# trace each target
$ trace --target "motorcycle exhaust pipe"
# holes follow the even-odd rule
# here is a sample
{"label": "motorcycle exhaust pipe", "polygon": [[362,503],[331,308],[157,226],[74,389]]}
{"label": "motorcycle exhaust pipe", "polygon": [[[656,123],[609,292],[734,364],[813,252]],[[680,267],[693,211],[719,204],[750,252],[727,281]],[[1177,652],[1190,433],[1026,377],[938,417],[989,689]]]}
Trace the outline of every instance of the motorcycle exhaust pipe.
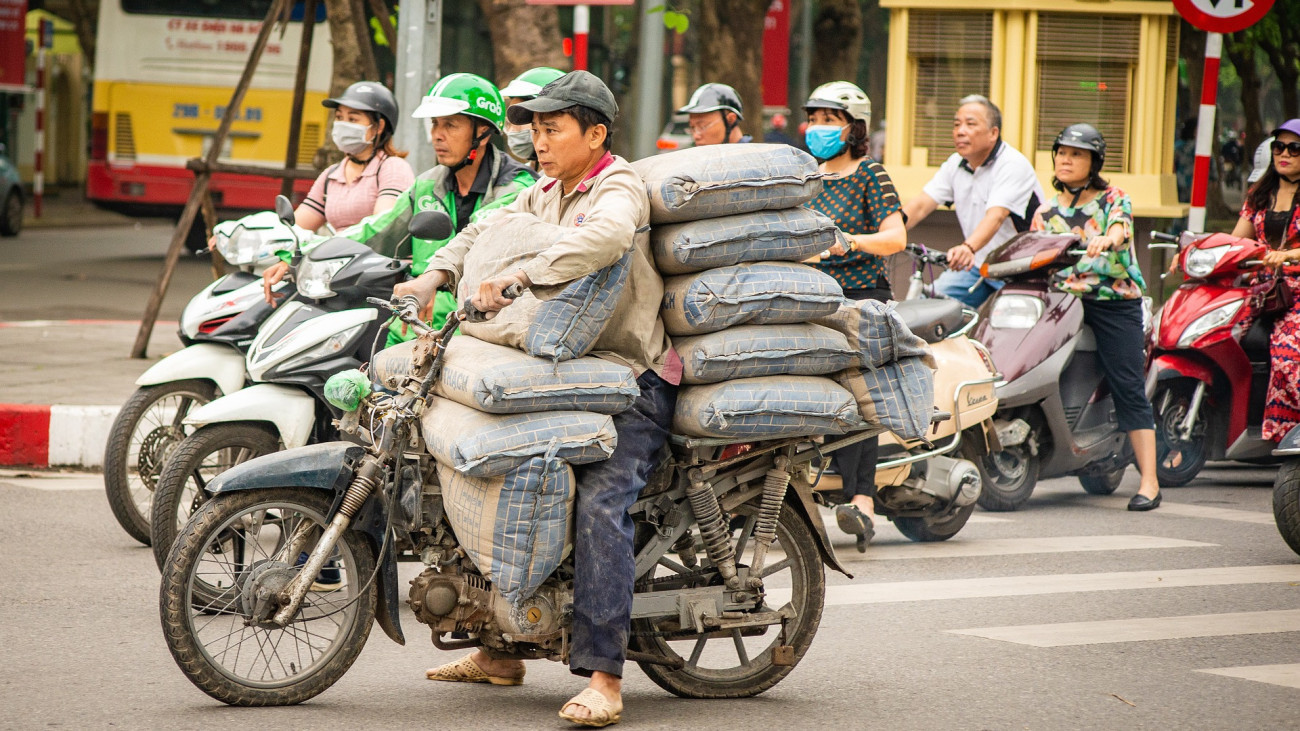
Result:
{"label": "motorcycle exhaust pipe", "polygon": [[982,483],[977,466],[968,460],[940,456],[927,460],[927,472],[921,490],[943,503],[957,507],[965,507],[976,502],[981,492]]}

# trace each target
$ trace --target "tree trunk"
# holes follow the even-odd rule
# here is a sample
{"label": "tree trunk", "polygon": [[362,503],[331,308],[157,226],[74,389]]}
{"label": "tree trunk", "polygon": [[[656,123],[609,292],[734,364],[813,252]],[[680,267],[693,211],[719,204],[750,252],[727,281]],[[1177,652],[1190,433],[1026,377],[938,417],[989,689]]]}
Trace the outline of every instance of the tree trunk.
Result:
{"label": "tree trunk", "polygon": [[821,0],[813,20],[813,33],[814,39],[810,72],[810,89],[829,81],[845,80],[856,83],[858,74],[861,43],[863,33],[861,9],[857,0]]}
{"label": "tree trunk", "polygon": [[766,12],[770,4],[769,0],[711,0],[700,3],[698,19],[692,23],[692,30],[699,29],[696,37],[700,45],[699,66],[707,71],[704,81],[725,83],[734,87],[740,96],[746,112],[743,130],[757,141],[762,141],[762,88],[761,84],[763,65],[762,41]]}
{"label": "tree trunk", "polygon": [[557,7],[526,5],[524,0],[477,0],[491,32],[495,81],[502,87],[522,72],[537,66],[548,66],[564,69],[572,67],[563,54]]}
{"label": "tree trunk", "polygon": [[1264,138],[1260,93],[1261,82],[1256,63],[1256,47],[1246,36],[1246,32],[1242,31],[1225,36],[1224,51],[1233,65],[1241,82],[1240,96],[1243,108],[1245,136],[1248,152],[1253,152],[1253,146]]}
{"label": "tree trunk", "polygon": [[357,33],[358,22],[354,15],[354,4],[352,0],[325,0],[333,54],[333,70],[330,89],[331,96],[340,94],[350,85],[366,77],[366,65],[359,41],[369,42],[369,36],[358,40]]}

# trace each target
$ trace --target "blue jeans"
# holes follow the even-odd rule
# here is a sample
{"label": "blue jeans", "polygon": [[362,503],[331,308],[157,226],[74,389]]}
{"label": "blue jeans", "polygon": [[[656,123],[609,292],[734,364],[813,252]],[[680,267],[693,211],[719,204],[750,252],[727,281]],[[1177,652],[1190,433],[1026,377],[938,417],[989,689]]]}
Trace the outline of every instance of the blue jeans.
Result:
{"label": "blue jeans", "polygon": [[574,611],[569,666],[572,673],[589,677],[595,670],[621,677],[629,633],[635,575],[633,522],[628,511],[657,465],[656,458],[669,433],[678,389],[648,370],[637,379],[640,394],[630,409],[612,417],[618,438],[616,447],[609,459],[577,468],[576,522],[574,544]]}
{"label": "blue jeans", "polygon": [[934,282],[935,291],[948,297],[958,300],[972,307],[977,308],[995,292],[1003,287],[1004,283],[998,280],[989,280],[981,278],[977,266],[960,272],[949,270],[944,271]]}

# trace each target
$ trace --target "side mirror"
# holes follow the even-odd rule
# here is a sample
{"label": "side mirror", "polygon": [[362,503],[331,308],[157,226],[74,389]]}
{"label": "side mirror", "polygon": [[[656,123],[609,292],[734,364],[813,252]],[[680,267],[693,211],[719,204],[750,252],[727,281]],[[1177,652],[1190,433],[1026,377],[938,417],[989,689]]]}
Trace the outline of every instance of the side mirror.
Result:
{"label": "side mirror", "polygon": [[296,219],[294,208],[289,199],[283,195],[277,195],[275,199],[275,211],[279,220],[284,224],[291,227],[295,225]]}
{"label": "side mirror", "polygon": [[444,211],[428,210],[415,214],[408,225],[408,232],[414,237],[429,240],[441,240],[449,237],[454,233],[450,217]]}

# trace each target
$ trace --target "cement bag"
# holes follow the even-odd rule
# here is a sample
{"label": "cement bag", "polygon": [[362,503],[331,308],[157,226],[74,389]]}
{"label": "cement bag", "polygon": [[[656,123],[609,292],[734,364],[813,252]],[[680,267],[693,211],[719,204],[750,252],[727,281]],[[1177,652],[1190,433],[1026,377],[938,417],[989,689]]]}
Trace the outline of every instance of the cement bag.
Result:
{"label": "cement bag", "polygon": [[743,264],[667,278],[661,314],[667,331],[672,337],[710,333],[741,324],[784,324],[805,322],[834,313],[843,301],[842,289],[832,277],[812,267],[797,263],[767,262]]}
{"label": "cement bag", "polygon": [[[532,288],[490,320],[483,323],[463,323],[461,331],[486,342],[522,349],[530,355],[562,361],[587,355],[607,325],[630,271],[632,249],[615,264],[561,286]],[[521,264],[573,232],[573,229],[543,222],[531,214],[515,213],[497,217],[484,229],[466,255],[457,293],[460,302],[473,295],[482,281],[519,269]]]}
{"label": "cement bag", "polygon": [[512,414],[548,411],[589,411],[601,414],[616,414],[628,408],[639,394],[634,372],[628,367],[590,356],[559,362],[534,357],[515,349],[486,342],[461,334],[451,340],[446,353],[441,376],[435,387],[436,394],[483,412],[498,414]]}
{"label": "cement bag", "polygon": [[507,415],[486,414],[447,399],[434,397],[421,418],[421,430],[429,452],[440,462],[468,475],[482,477],[503,475],[534,457],[556,457],[572,464],[582,464],[608,459],[616,444],[616,434],[610,416],[575,411],[564,411]]}
{"label": "cement bag", "polygon": [[788,325],[749,325],[730,328],[714,333],[675,339],[673,344],[683,363],[682,384],[705,384],[740,378],[781,375],[827,375],[853,366],[858,362],[857,352],[849,344],[844,335],[831,329],[811,324]]}
{"label": "cement bag", "polygon": [[837,244],[837,228],[833,220],[821,213],[807,208],[794,208],[789,210],[765,211],[655,227],[651,229],[650,240],[657,267],[664,274],[680,274],[749,262],[766,261],[802,261]]}
{"label": "cement bag", "polygon": [[439,463],[438,470],[445,511],[457,538],[473,562],[493,583],[513,606],[528,598],[560,564],[571,527],[575,494],[575,481],[572,468],[562,460],[533,457],[503,475],[489,478],[469,477]]}
{"label": "cement bag", "polygon": [[716,384],[684,387],[680,389],[675,410],[673,428],[675,433],[691,436],[744,439],[751,438],[770,438],[824,434],[839,434],[862,423],[852,394],[828,378],[801,376],[772,376],[734,380]]}
{"label": "cement bag", "polygon": [[816,160],[810,155],[786,144],[745,144],[695,147],[649,157],[633,162],[632,167],[645,180],[650,204],[650,223],[655,224],[697,220],[757,211],[793,208],[811,201],[821,190],[821,177]]}
{"label": "cement bag", "polygon": [[933,360],[929,355],[906,357],[874,369],[849,369],[836,375],[834,380],[852,393],[861,416],[867,422],[881,425],[903,439],[914,439],[923,436],[930,427],[934,401],[934,374],[931,367]]}
{"label": "cement bag", "polygon": [[870,300],[849,300],[845,299],[836,311],[827,316],[816,318],[811,322],[831,328],[846,335],[849,343],[858,351],[861,367],[874,368],[898,359],[929,354],[925,341],[911,332],[899,314],[895,311],[894,304]]}

